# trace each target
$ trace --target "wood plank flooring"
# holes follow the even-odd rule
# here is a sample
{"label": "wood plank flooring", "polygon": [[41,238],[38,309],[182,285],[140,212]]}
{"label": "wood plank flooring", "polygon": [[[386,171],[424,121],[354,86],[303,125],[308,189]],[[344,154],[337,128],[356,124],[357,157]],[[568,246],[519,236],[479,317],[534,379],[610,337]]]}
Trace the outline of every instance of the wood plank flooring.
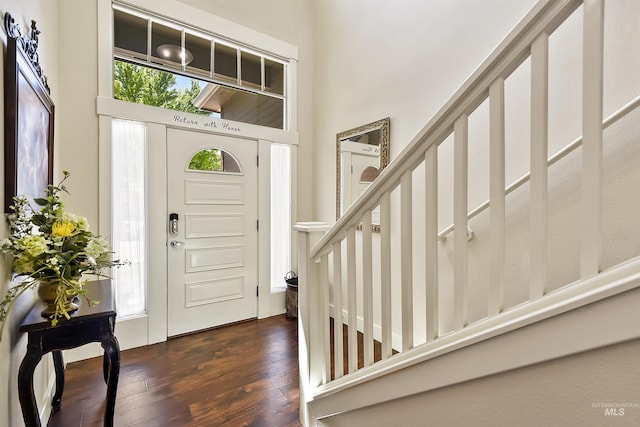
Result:
{"label": "wood plank flooring", "polygon": [[[343,324],[342,333],[343,331],[343,375],[347,375],[349,373],[348,368],[349,355],[348,348],[348,326]],[[335,347],[334,334],[334,319],[330,318],[330,351],[331,363],[330,367],[331,371],[331,380],[335,379],[335,355],[334,351]],[[364,368],[364,334],[357,330],[357,365],[358,369]],[[373,359],[374,363],[380,361],[382,358],[382,350],[381,343],[374,339],[373,346]],[[394,351],[393,354],[398,353]]]}
{"label": "wood plank flooring", "polygon": [[[115,426],[175,427],[190,426],[255,426],[276,427],[299,426],[298,400],[297,322],[282,315],[260,320],[255,320],[172,339],[166,342],[121,352],[121,366],[115,414]],[[61,411],[51,415],[48,427],[102,426],[106,389],[102,376],[102,357],[69,364],[65,372],[66,379]]]}

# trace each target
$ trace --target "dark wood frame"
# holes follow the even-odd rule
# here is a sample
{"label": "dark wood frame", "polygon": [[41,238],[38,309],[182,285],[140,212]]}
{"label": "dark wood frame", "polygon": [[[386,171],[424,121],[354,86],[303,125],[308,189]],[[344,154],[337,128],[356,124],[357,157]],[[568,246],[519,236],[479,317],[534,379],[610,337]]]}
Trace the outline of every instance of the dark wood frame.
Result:
{"label": "dark wood frame", "polygon": [[[36,187],[39,194],[23,194],[30,198],[43,197],[47,186],[53,184],[54,113],[54,106],[46,79],[39,64],[38,45],[38,36],[40,32],[36,27],[35,21],[32,21],[30,37],[22,35],[19,27],[9,13],[5,13],[4,22],[7,35],[7,45],[4,83],[5,101],[5,212],[9,213],[14,198],[25,185]],[[40,149],[46,149],[46,160],[39,166],[48,169],[40,176],[46,176],[47,183],[23,182],[20,173],[21,169],[38,166],[28,162],[32,159],[21,155],[29,145],[34,146],[41,145]],[[35,132],[35,140],[29,138],[31,132],[27,132],[26,124],[37,126],[37,121],[45,121],[45,128]],[[46,117],[20,117],[28,111],[27,106],[45,113]],[[45,141],[40,141],[37,134],[45,137]]]}

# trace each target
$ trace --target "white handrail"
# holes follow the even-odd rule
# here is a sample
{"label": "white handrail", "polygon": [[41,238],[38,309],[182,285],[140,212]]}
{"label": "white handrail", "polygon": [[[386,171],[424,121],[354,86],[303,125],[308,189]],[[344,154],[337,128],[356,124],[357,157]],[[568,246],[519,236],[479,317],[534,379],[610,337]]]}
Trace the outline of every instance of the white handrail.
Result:
{"label": "white handrail", "polygon": [[[627,115],[640,106],[640,95],[612,114],[603,121],[603,129],[606,129]],[[550,167],[578,148],[582,143],[582,136],[580,136],[548,159],[547,166]],[[531,173],[527,173],[510,185],[505,190],[505,195],[508,195],[529,181]],[[490,201],[488,200],[468,213],[468,219],[471,219],[478,215],[490,206]],[[438,235],[438,240],[444,240],[448,234],[454,230],[454,225],[452,224],[442,230]]]}
{"label": "white handrail", "polygon": [[367,189],[312,249],[311,254],[312,259],[316,260],[323,254],[331,252],[333,243],[345,237],[348,229],[358,225],[366,211],[374,209],[385,192],[390,192],[400,184],[400,178],[406,171],[415,169],[424,159],[425,152],[432,145],[438,145],[452,133],[454,120],[463,113],[470,114],[487,98],[489,85],[498,77],[507,78],[529,55],[531,43],[543,31],[551,33],[582,4],[582,0],[543,0],[538,3],[458,90],[444,106],[381,173]]}

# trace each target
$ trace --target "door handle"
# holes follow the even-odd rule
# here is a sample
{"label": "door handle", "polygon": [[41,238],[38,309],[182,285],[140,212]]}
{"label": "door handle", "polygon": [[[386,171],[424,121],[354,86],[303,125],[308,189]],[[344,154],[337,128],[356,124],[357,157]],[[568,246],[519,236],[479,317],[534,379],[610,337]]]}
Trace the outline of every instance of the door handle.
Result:
{"label": "door handle", "polygon": [[176,241],[177,240],[173,240],[170,242],[170,246],[173,248],[177,248],[181,246],[184,246],[185,244],[184,242]]}

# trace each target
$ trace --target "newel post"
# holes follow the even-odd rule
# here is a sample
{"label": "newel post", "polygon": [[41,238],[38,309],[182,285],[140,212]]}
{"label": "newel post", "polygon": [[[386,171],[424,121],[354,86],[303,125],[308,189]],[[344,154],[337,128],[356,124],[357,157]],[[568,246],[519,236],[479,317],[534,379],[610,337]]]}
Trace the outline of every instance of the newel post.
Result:
{"label": "newel post", "polygon": [[311,391],[322,383],[322,351],[321,320],[322,307],[318,306],[320,285],[319,280],[321,266],[310,258],[311,249],[329,228],[328,223],[316,222],[302,222],[295,224],[294,229],[297,233],[298,284],[298,332],[300,383],[300,417],[304,425],[310,425],[308,416],[306,403],[310,397]]}

